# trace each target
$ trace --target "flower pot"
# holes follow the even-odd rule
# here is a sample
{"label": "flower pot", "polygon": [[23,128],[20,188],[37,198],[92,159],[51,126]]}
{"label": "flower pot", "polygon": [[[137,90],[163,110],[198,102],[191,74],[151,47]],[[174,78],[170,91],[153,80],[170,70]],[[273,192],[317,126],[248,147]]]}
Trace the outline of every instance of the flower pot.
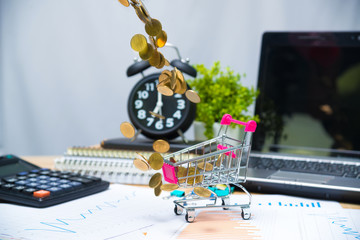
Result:
{"label": "flower pot", "polygon": [[[204,135],[205,129],[205,125],[203,122],[195,121],[194,122],[194,135],[195,141],[203,141],[208,140],[206,136]],[[242,133],[242,131],[240,127],[232,128],[228,127],[226,134],[231,137],[237,139],[241,139]],[[220,128],[221,127],[220,123],[214,123],[213,126],[214,137],[213,135],[212,138],[217,136]],[[221,134],[223,134],[226,126],[224,126],[222,130]]]}

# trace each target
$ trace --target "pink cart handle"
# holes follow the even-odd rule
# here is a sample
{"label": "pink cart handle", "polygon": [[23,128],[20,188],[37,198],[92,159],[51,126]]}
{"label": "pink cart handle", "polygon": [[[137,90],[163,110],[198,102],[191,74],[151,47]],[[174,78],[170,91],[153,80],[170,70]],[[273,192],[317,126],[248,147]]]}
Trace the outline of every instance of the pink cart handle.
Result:
{"label": "pink cart handle", "polygon": [[231,123],[232,122],[237,124],[244,125],[245,127],[244,131],[247,132],[255,132],[257,125],[257,123],[253,120],[249,120],[247,123],[243,122],[233,119],[230,114],[224,114],[220,123],[222,125],[230,125]]}

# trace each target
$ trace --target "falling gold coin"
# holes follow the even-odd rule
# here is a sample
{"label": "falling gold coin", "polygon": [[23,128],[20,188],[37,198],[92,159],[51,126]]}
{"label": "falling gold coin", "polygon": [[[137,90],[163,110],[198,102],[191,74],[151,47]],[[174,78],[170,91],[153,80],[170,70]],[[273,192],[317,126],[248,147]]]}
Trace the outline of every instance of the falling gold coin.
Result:
{"label": "falling gold coin", "polygon": [[166,96],[172,96],[174,93],[172,89],[171,91],[170,85],[171,84],[166,82],[162,82],[157,85],[157,90],[162,94]]}
{"label": "falling gold coin", "polygon": [[153,149],[157,152],[161,153],[165,153],[169,151],[170,147],[169,143],[167,141],[160,139],[158,140],[156,140],[153,144]]}
{"label": "falling gold coin", "polygon": [[195,103],[199,103],[201,101],[199,95],[197,94],[198,93],[192,90],[187,90],[185,94],[186,96],[191,102]]}
{"label": "falling gold coin", "polygon": [[144,35],[140,34],[135,34],[132,38],[130,42],[130,44],[132,49],[138,52],[140,52],[146,49],[148,45],[147,41]]}
{"label": "falling gold coin", "polygon": [[154,153],[150,156],[149,161],[149,163],[152,169],[157,170],[161,169],[164,163],[164,160],[162,156],[160,156],[162,155],[158,153]]}
{"label": "falling gold coin", "polygon": [[165,58],[161,52],[160,54],[160,61],[159,65],[155,66],[156,68],[160,69],[164,67],[165,65]]}
{"label": "falling gold coin", "polygon": [[164,31],[163,31],[158,35],[156,37],[156,46],[160,48],[164,47],[167,41],[167,33]]}
{"label": "falling gold coin", "polygon": [[156,36],[160,34],[162,30],[162,26],[159,20],[155,19],[151,19],[151,21],[146,23],[145,25],[145,29],[146,33],[150,35],[151,36]]}
{"label": "falling gold coin", "polygon": [[165,117],[159,114],[155,113],[151,111],[148,112],[151,114],[151,115],[160,119],[165,119]]}
{"label": "falling gold coin", "polygon": [[[141,21],[146,24],[146,23],[150,21],[149,15],[147,11],[143,5],[139,5],[135,3],[130,4],[133,6],[136,13]],[[134,2],[133,0],[131,1]]]}
{"label": "falling gold coin", "polygon": [[148,162],[147,158],[138,152],[136,152],[141,158],[147,162]]}
{"label": "falling gold coin", "polygon": [[162,182],[160,182],[160,184],[154,188],[154,193],[156,197],[160,196],[160,195],[162,191],[162,185],[163,187]]}
{"label": "falling gold coin", "polygon": [[120,129],[121,133],[127,138],[133,138],[135,134],[135,129],[131,123],[127,122],[123,122],[122,124],[121,122]]}
{"label": "falling gold coin", "polygon": [[162,71],[162,72],[159,77],[159,83],[163,82],[170,79],[171,75],[171,71],[167,70],[166,70]]}
{"label": "falling gold coin", "polygon": [[153,55],[154,49],[151,44],[147,43],[147,47],[142,51],[139,52],[139,55],[142,60],[147,60]]}
{"label": "falling gold coin", "polygon": [[140,170],[145,171],[149,170],[150,166],[149,165],[144,159],[140,159],[136,158],[133,162],[134,166]]}
{"label": "falling gold coin", "polygon": [[197,165],[198,168],[206,171],[210,171],[213,170],[213,165],[210,163],[206,163],[202,162]]}
{"label": "falling gold coin", "polygon": [[118,0],[120,3],[126,7],[128,7],[130,4],[128,0]]}
{"label": "falling gold coin", "polygon": [[160,53],[156,50],[155,49],[151,57],[151,58],[148,59],[150,65],[156,67],[154,66],[158,66],[159,65],[161,61],[160,57]]}
{"label": "falling gold coin", "polygon": [[165,66],[170,66],[170,64],[168,60],[166,58],[165,60]]}
{"label": "falling gold coin", "polygon": [[211,192],[210,190],[203,187],[195,187],[194,189],[194,193],[199,196],[208,198],[209,197],[211,196]]}
{"label": "falling gold coin", "polygon": [[176,184],[163,184],[161,187],[162,190],[165,191],[172,191],[177,189],[180,187]]}
{"label": "falling gold coin", "polygon": [[218,184],[217,183],[216,188],[220,190],[225,190],[227,187],[227,185],[223,184]]}
{"label": "falling gold coin", "polygon": [[218,157],[218,158],[215,164],[217,167],[220,167],[223,159],[223,155],[221,153]]}
{"label": "falling gold coin", "polygon": [[160,173],[155,173],[151,178],[149,182],[149,186],[150,188],[154,188],[158,186],[162,181],[162,174]]}

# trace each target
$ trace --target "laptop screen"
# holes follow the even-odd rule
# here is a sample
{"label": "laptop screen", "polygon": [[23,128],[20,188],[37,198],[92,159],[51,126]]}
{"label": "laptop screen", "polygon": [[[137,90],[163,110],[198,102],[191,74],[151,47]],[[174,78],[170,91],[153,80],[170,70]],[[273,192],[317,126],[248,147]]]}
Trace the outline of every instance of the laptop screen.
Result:
{"label": "laptop screen", "polygon": [[360,32],[312,33],[290,33],[266,32],[263,36],[258,83],[259,95],[256,102],[255,113],[259,115],[260,121],[253,139],[253,150],[264,152],[273,152],[304,155],[360,158]]}

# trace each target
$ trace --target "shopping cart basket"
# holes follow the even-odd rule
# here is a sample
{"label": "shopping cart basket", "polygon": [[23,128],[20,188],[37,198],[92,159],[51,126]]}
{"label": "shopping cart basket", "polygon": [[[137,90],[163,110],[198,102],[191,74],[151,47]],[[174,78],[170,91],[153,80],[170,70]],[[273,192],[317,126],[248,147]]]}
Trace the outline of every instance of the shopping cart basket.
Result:
{"label": "shopping cart basket", "polygon": [[[251,215],[250,211],[251,195],[240,183],[246,182],[246,174],[248,166],[248,162],[251,146],[252,133],[255,132],[257,125],[255,121],[251,120],[245,123],[237,120],[232,119],[231,115],[225,114],[221,121],[221,127],[218,136],[214,138],[176,152],[164,156],[163,172],[165,181],[175,184],[182,188],[210,187],[219,184],[227,185],[228,194],[224,196],[218,196],[214,191],[208,190],[212,193],[209,198],[197,196],[193,191],[182,198],[174,201],[175,206],[174,211],[176,215],[182,215],[184,208],[186,212],[185,220],[192,223],[195,219],[195,209],[202,208],[222,208],[225,210],[231,207],[240,207],[243,219],[249,219]],[[230,199],[231,189],[229,184],[235,185],[244,191],[248,197],[248,201],[244,204],[230,204]],[[226,135],[227,129],[231,122],[245,126],[242,136],[240,140],[232,138]],[[221,199],[221,203],[217,200]]]}

